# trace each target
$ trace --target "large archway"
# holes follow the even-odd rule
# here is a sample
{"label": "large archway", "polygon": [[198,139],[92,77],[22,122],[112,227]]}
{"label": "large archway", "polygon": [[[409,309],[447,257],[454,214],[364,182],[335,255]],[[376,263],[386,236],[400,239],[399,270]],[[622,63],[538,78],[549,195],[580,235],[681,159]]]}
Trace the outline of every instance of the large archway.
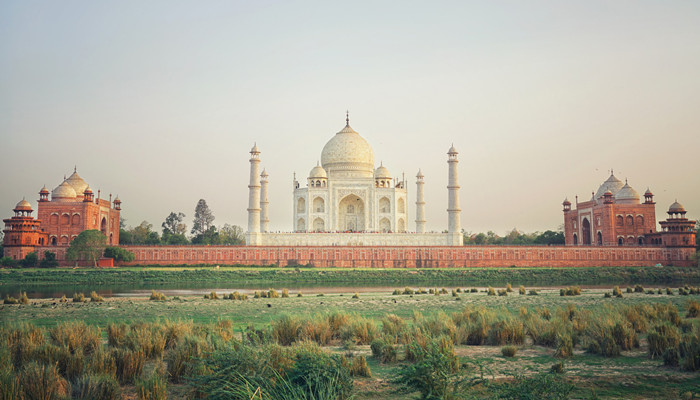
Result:
{"label": "large archway", "polygon": [[583,245],[591,245],[591,228],[589,220],[585,217],[582,222],[581,229],[582,227],[582,239]]}
{"label": "large archway", "polygon": [[348,195],[339,201],[338,212],[338,221],[339,229],[345,231],[351,231],[356,232],[365,230],[365,209],[364,202],[357,195]]}
{"label": "large archway", "polygon": [[107,234],[107,223],[106,218],[103,217],[101,221],[101,225],[100,229],[102,233],[106,236]]}

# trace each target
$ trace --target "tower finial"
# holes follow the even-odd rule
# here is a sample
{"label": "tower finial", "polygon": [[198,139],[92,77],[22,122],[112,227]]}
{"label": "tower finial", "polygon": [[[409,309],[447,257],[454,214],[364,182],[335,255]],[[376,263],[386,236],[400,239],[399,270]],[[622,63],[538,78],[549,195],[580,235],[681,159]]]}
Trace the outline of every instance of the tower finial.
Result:
{"label": "tower finial", "polygon": [[77,173],[77,165],[74,165],[74,173]]}
{"label": "tower finial", "polygon": [[349,126],[349,110],[346,110],[346,125]]}

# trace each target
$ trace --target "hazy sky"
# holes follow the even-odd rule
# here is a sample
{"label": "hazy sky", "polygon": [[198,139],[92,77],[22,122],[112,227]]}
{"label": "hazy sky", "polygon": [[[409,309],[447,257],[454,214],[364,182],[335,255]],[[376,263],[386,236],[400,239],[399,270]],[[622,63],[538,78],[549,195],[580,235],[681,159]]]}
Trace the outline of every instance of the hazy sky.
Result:
{"label": "hazy sky", "polygon": [[11,217],[14,205],[25,196],[36,207],[37,192],[45,183],[51,191],[75,166],[94,191],[118,194],[123,202],[122,215],[130,226],[148,219],[157,229],[170,211],[183,211],[190,226],[196,201],[204,197],[216,217],[215,224],[233,223],[246,227],[249,148],[257,141],[262,161],[270,176],[270,225],[275,231],[292,229],[292,172],[304,179],[319,158],[324,144],[344,126],[345,110],[350,109],[351,126],[373,145],[377,166],[381,160],[395,177],[405,172],[409,182],[409,229],[415,229],[415,176],[419,166],[425,173],[428,229],[441,230],[447,227],[447,150],[452,142],[459,151],[462,225],[469,232],[492,230],[502,235],[514,227],[524,231],[555,229],[562,223],[561,203],[565,197],[588,199],[612,169],[641,193],[649,186],[655,194],[659,219],[676,198],[688,209],[690,218],[700,217],[700,1],[456,1],[452,2],[210,1],[0,1],[0,216]]}

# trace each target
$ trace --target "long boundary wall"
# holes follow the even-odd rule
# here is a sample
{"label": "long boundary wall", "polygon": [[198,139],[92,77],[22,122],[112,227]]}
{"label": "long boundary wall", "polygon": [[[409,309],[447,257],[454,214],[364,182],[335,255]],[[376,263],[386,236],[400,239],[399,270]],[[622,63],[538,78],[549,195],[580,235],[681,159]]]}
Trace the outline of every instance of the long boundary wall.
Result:
{"label": "long boundary wall", "polygon": [[[637,247],[554,246],[390,246],[383,247],[339,246],[313,246],[303,247],[281,246],[121,246],[135,255],[134,265],[141,264],[165,265],[174,264],[268,265],[273,264],[280,266],[309,264],[315,267],[378,268],[453,267],[583,267],[606,266],[653,266],[657,264],[683,266],[691,266],[695,248]],[[41,249],[57,251],[54,246]],[[64,259],[63,254],[58,254],[58,259]]]}

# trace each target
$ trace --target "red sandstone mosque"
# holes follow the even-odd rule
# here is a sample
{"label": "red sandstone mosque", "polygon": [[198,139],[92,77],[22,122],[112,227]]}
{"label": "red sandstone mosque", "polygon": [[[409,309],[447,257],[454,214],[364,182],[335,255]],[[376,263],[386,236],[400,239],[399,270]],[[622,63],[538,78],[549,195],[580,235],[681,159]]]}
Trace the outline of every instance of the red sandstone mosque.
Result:
{"label": "red sandstone mosque", "polygon": [[71,241],[84,230],[98,229],[106,236],[108,245],[117,245],[119,241],[119,222],[121,203],[118,197],[113,200],[109,194],[109,200],[100,198],[100,191],[98,191],[97,198],[87,183],[75,171],[51,192],[44,186],[39,193],[37,218],[32,217],[33,210],[30,203],[23,199],[16,206],[14,210],[15,214],[12,218],[4,219],[5,227],[4,249],[5,255],[17,260],[22,259],[29,253],[39,248],[56,252],[60,259]]}
{"label": "red sandstone mosque", "polygon": [[571,209],[572,203],[566,198],[563,203],[565,243],[570,246],[652,246],[675,247],[695,247],[695,221],[686,219],[686,211],[682,205],[676,201],[669,207],[667,220],[659,222],[663,230],[657,233],[656,226],[655,204],[651,190],[646,189],[643,203],[637,191],[629,185],[626,180],[624,184],[611,172],[610,177],[601,184],[590,200],[579,202],[576,197],[575,209]]}

